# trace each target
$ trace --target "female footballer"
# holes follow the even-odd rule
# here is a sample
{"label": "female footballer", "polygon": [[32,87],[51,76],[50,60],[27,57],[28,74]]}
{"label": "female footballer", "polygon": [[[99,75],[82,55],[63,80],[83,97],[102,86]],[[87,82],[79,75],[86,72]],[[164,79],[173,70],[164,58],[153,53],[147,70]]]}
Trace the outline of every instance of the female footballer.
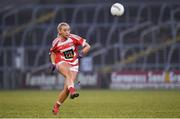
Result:
{"label": "female footballer", "polygon": [[[83,56],[87,54],[88,53],[90,49],[90,45],[86,42],[86,40],[81,37],[70,33],[70,27],[67,23],[63,22],[57,26],[57,30],[58,34],[56,39],[52,42],[52,46],[50,50],[50,55],[51,61],[55,67],[58,72],[65,77],[64,86],[63,90],[60,92],[57,100],[53,108],[53,114],[57,114],[59,112],[59,108],[67,98],[70,94],[70,99],[73,99],[79,96],[79,93],[77,93],[74,86],[74,82],[76,79],[78,73],[79,63],[78,58]],[[82,49],[79,54],[78,52],[78,46],[82,46]]]}

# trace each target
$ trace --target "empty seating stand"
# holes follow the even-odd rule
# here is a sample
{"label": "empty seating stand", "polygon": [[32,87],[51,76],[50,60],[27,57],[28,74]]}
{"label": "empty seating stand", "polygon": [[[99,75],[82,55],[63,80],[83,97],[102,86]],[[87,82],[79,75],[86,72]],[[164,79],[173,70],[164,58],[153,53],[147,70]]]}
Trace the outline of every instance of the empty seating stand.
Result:
{"label": "empty seating stand", "polygon": [[[169,70],[174,69],[179,69],[180,59],[180,46],[179,42],[180,24],[180,3],[170,3],[172,4],[157,2],[158,3],[149,2],[148,4],[141,2],[134,3],[128,2],[130,3],[124,3],[125,9],[125,14],[120,17],[115,17],[110,14],[110,4],[103,3],[101,4],[93,4],[47,5],[30,5],[9,9],[5,12],[0,12],[1,17],[0,20],[0,74],[0,78],[7,77],[14,77],[6,75],[15,70],[19,70],[24,72],[33,70],[34,69],[49,64],[49,58],[48,53],[52,40],[56,37],[57,33],[56,28],[59,23],[64,21],[69,23],[71,26],[71,32],[79,35],[87,39],[87,41],[92,45],[92,49],[89,55],[93,58],[93,63],[96,69],[97,69],[109,66],[113,68],[130,69],[138,69],[142,70],[147,69],[165,69]],[[23,67],[16,67],[15,58],[23,54]],[[5,70],[7,74],[3,74]]]}

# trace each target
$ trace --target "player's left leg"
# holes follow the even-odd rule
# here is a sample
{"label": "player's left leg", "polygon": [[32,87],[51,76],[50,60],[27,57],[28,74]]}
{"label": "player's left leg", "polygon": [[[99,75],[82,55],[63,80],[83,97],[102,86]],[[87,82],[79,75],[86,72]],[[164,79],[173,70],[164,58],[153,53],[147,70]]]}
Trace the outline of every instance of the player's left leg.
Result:
{"label": "player's left leg", "polygon": [[[53,113],[56,114],[59,112],[59,108],[62,104],[67,98],[70,92],[70,98],[73,99],[76,97],[80,96],[78,95],[80,94],[76,93],[74,86],[74,82],[77,76],[78,70],[72,69],[71,70],[71,66],[66,64],[67,63],[61,63],[63,64],[59,65],[61,69],[60,72],[65,78],[65,81],[64,88],[59,94],[58,99],[53,108]],[[70,79],[72,80],[69,80]]]}
{"label": "player's left leg", "polygon": [[62,105],[69,95],[69,92],[68,87],[65,82],[63,90],[59,93],[58,98],[58,99],[55,104],[53,108],[53,113],[56,115],[59,111],[60,106]]}
{"label": "player's left leg", "polygon": [[69,92],[68,87],[66,84],[65,82],[64,87],[63,92],[62,90],[58,96],[58,101],[62,103],[64,103],[64,102],[67,98],[69,96]]}

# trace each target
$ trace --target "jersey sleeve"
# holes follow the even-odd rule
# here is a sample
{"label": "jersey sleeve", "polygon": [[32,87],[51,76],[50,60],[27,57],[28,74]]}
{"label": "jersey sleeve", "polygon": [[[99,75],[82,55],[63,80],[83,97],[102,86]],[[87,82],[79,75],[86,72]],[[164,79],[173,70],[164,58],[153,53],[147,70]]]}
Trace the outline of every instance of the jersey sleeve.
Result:
{"label": "jersey sleeve", "polygon": [[74,40],[75,44],[78,46],[85,46],[86,40],[87,39],[84,39],[81,37],[77,35],[73,34],[71,34],[71,36]]}
{"label": "jersey sleeve", "polygon": [[51,54],[53,51],[54,53],[57,47],[58,39],[55,39],[52,43],[52,47],[50,49]]}

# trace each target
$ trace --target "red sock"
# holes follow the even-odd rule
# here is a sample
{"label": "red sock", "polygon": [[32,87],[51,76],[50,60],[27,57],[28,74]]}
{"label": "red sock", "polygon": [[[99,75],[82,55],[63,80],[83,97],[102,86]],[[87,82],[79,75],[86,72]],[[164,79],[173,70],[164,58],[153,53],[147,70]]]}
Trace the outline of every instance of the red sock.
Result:
{"label": "red sock", "polygon": [[55,104],[55,106],[59,108],[61,104],[57,101]]}
{"label": "red sock", "polygon": [[73,87],[71,87],[68,89],[71,95],[72,94],[75,92],[75,88]]}

